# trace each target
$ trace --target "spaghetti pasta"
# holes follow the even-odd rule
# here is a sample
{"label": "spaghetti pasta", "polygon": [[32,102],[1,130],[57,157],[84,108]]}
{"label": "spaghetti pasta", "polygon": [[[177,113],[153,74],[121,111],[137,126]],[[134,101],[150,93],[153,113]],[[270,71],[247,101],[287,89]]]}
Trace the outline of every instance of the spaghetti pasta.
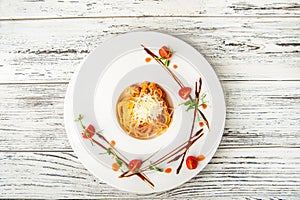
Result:
{"label": "spaghetti pasta", "polygon": [[173,110],[173,106],[166,93],[158,84],[151,82],[143,82],[139,84],[132,85],[126,88],[121,94],[117,102],[116,108],[118,121],[122,129],[130,136],[135,138],[144,140],[151,139],[160,135],[167,130],[172,120]]}

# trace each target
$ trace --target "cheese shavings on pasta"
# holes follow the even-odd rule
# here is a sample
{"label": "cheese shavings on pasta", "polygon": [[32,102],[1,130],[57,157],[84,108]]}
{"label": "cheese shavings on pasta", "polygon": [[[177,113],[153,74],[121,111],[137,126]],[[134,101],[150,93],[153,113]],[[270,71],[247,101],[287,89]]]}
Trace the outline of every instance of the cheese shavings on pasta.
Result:
{"label": "cheese shavings on pasta", "polygon": [[145,94],[142,96],[137,98],[133,108],[133,119],[140,122],[141,123],[150,123],[154,122],[157,118],[163,111],[164,107],[163,105],[163,101],[158,99],[156,96],[153,96],[149,94]]}
{"label": "cheese shavings on pasta", "polygon": [[150,139],[156,137],[161,134],[169,127],[172,120],[173,108],[168,100],[167,95],[159,85],[155,83],[151,82],[142,82],[144,83],[129,86],[122,92],[119,98],[116,106],[118,122],[119,122],[120,126],[124,131],[124,132],[133,137],[139,139]]}

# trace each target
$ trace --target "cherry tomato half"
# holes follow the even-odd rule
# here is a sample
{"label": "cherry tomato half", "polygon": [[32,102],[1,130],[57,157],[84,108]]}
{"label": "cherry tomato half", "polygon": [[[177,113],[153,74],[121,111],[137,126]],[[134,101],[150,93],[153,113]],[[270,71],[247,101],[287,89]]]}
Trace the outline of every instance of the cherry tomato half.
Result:
{"label": "cherry tomato half", "polygon": [[191,170],[196,169],[198,165],[198,161],[196,157],[194,156],[188,156],[186,160],[186,164],[187,168]]}
{"label": "cherry tomato half", "polygon": [[166,46],[162,46],[159,50],[159,55],[164,58],[167,59],[171,58],[172,56],[172,51]]}
{"label": "cherry tomato half", "polygon": [[185,87],[181,88],[178,92],[179,96],[183,99],[186,100],[189,96],[191,92],[192,89],[189,87]]}
{"label": "cherry tomato half", "polygon": [[88,138],[92,138],[95,133],[95,127],[94,129],[93,125],[89,125],[83,132],[82,137],[88,139]]}
{"label": "cherry tomato half", "polygon": [[133,160],[131,160],[128,165],[129,170],[134,173],[138,171],[140,169],[142,162],[141,160],[135,159]]}

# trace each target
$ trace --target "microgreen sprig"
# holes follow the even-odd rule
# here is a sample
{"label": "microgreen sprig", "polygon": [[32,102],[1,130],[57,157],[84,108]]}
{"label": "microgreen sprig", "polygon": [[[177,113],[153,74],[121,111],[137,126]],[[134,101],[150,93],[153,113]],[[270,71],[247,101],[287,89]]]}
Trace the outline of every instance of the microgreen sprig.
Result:
{"label": "microgreen sprig", "polygon": [[[169,68],[165,66],[165,62],[164,64],[161,60],[157,60],[154,58],[160,58],[157,55],[152,52],[152,51],[142,44],[141,46],[143,47],[146,52],[147,53],[153,58],[156,60],[159,65],[163,67],[163,69],[167,71],[167,72],[181,88],[184,88],[185,86],[182,82]],[[209,123],[203,112],[198,108],[198,114],[202,115],[201,116],[204,121],[204,122],[210,131],[210,128]],[[193,97],[189,96],[189,100],[190,99]]]}
{"label": "microgreen sprig", "polygon": [[118,156],[110,146],[108,149],[107,147],[107,151],[106,151],[108,155],[112,155],[112,156],[115,160],[118,166],[123,173],[125,171],[123,170],[122,170],[121,166],[122,168],[123,164],[127,167],[128,170],[128,167],[126,163],[118,157]]}
{"label": "microgreen sprig", "polygon": [[[193,110],[195,108],[196,104],[196,98],[191,98],[193,99],[190,99],[184,102],[179,104],[180,107],[182,105],[187,106],[186,111]],[[198,108],[204,104],[208,102],[205,100],[206,94],[207,93],[203,93],[199,99]]]}
{"label": "microgreen sprig", "polygon": [[149,168],[149,170],[153,170],[159,172],[163,172],[163,169],[159,168],[155,166],[152,166],[152,164]]}
{"label": "microgreen sprig", "polygon": [[87,127],[83,124],[82,119],[83,121],[83,115],[79,114],[78,118],[75,119],[75,122],[80,122],[81,125],[84,131],[86,128]]}
{"label": "microgreen sprig", "polygon": [[[105,150],[108,155],[112,155],[116,162],[120,170],[124,173],[123,169],[120,167],[125,165],[127,168],[128,170],[128,161],[130,161],[115,148],[112,146],[104,136],[105,135],[99,134],[103,132],[102,131],[98,132],[96,132],[93,130],[94,135],[96,135],[108,145],[110,146],[108,147],[104,146],[103,144],[96,140],[92,138],[92,135],[87,135],[89,136],[84,138],[91,140],[92,145],[95,144]],[[152,187],[153,189],[154,185],[146,176],[146,175],[141,172],[132,174],[137,176]],[[82,121],[83,117],[82,115],[79,115],[77,119],[75,119],[75,121],[80,122],[84,132],[87,132],[86,129],[89,129],[90,125],[86,128]],[[123,157],[124,159],[121,158]]]}
{"label": "microgreen sprig", "polygon": [[170,64],[170,58],[174,53],[175,52],[168,47],[166,47],[168,50],[168,54],[163,56],[162,54],[161,57],[156,57],[154,58],[156,61],[160,61],[165,65],[163,66],[168,67]]}
{"label": "microgreen sprig", "polygon": [[149,170],[151,170],[159,172],[163,172],[163,169],[160,168],[154,165],[153,164],[150,160]]}
{"label": "microgreen sprig", "polygon": [[163,62],[164,66],[168,67],[170,64],[170,59],[167,59],[163,57],[159,57],[157,58],[153,58],[158,61],[159,60]]}

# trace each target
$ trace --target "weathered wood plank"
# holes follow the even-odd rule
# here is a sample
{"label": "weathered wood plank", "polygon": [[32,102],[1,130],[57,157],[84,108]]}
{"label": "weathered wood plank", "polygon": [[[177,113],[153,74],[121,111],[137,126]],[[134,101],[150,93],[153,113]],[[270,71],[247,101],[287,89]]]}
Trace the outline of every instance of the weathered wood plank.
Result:
{"label": "weathered wood plank", "polygon": [[79,162],[73,153],[51,152],[20,152],[16,153],[10,152],[0,152],[1,167],[0,176],[0,190],[1,198],[112,198],[146,198],[153,199],[170,198],[174,199],[207,197],[212,198],[234,198],[241,197],[253,199],[258,198],[292,199],[300,196],[300,163],[299,148],[266,148],[264,149],[219,149],[213,159],[204,170],[191,180],[179,187],[167,192],[147,195],[137,195],[119,191],[107,185],[91,175]]}
{"label": "weathered wood plank", "polygon": [[66,148],[70,150],[70,147],[64,130],[63,113],[63,105],[66,88],[66,84],[60,85],[55,85],[4,85],[0,86],[1,90],[0,95],[1,102],[0,111],[0,118],[1,150],[15,150],[19,149],[28,150],[32,150],[47,149],[58,150]]}
{"label": "weathered wood plank", "polygon": [[215,69],[221,80],[299,80],[300,68],[300,49],[299,18],[293,18],[180,18],[171,17],[167,18],[124,18],[92,19],[46,20],[0,22],[0,83],[49,82],[68,82],[75,69],[87,54],[106,39],[114,35],[131,31],[152,30],[164,31],[186,41],[194,46],[205,56]]}
{"label": "weathered wood plank", "polygon": [[1,1],[0,8],[0,18],[10,19],[10,18],[63,17],[102,16],[100,17],[113,16],[245,16],[262,15],[266,16],[273,15],[282,15],[289,16],[300,15],[300,5],[298,1],[280,0],[265,1],[257,0],[252,0],[251,2],[247,2],[240,0],[232,0],[228,1],[218,0],[205,0],[173,1],[158,1],[140,0],[122,1],[123,0],[111,1],[107,0],[101,1],[86,0],[80,1],[67,0],[51,1],[29,0],[11,0],[9,1]]}
{"label": "weathered wood plank", "polygon": [[[224,136],[220,148],[243,147],[263,147],[267,146],[286,147],[292,147],[300,144],[299,126],[300,116],[300,89],[298,81],[224,81],[223,85],[225,92],[225,96],[227,107],[227,116]],[[33,151],[49,151],[70,150],[63,123],[63,104],[66,87],[66,84],[24,84],[16,85],[0,85],[0,100],[1,104],[0,111],[0,133],[1,137],[0,144],[0,150],[16,151],[20,150]]]}

